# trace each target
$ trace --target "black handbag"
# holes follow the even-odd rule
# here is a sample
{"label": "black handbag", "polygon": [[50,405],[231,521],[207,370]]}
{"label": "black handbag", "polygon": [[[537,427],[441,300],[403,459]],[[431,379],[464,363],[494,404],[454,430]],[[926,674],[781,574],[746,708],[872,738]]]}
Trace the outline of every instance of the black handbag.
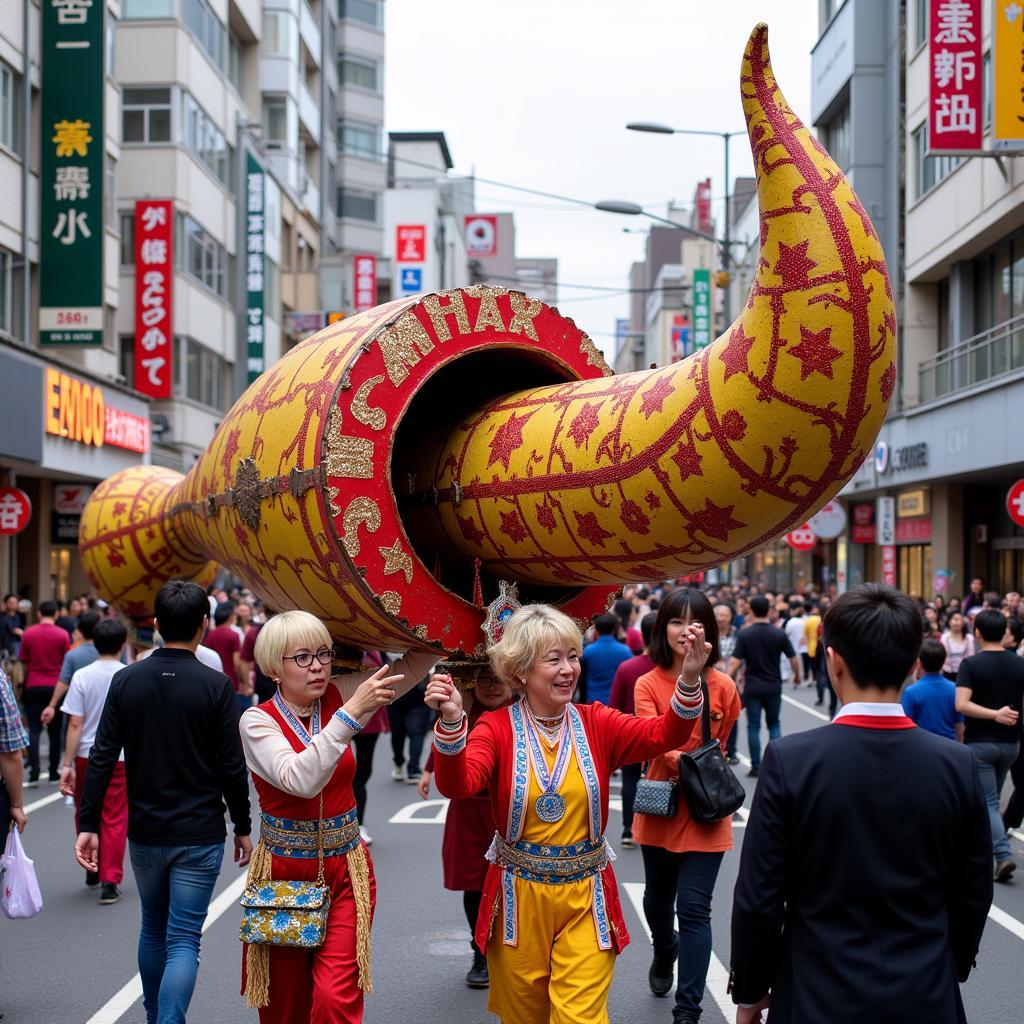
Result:
{"label": "black handbag", "polygon": [[698,748],[681,754],[679,762],[679,781],[693,820],[701,824],[711,824],[733,814],[744,802],[745,790],[724,759],[719,740],[711,738],[709,694],[707,685],[702,678],[701,685],[703,697],[702,720],[702,744]]}

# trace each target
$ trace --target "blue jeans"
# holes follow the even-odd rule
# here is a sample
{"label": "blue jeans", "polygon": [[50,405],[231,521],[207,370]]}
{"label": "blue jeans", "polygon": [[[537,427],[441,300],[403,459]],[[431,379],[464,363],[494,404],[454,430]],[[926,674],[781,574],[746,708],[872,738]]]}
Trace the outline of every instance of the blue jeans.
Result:
{"label": "blue jeans", "polygon": [[781,694],[758,696],[746,694],[744,698],[747,718],[748,744],[752,768],[759,768],[761,757],[760,732],[762,709],[764,712],[769,734],[769,741],[780,738],[781,734],[780,722]]}
{"label": "blue jeans", "polygon": [[184,1024],[197,977],[201,932],[224,854],[224,844],[165,847],[144,845],[129,841],[130,858],[141,902],[141,927],[138,946],[138,959],[147,1024]]}
{"label": "blue jeans", "polygon": [[984,793],[989,814],[994,856],[997,862],[1011,859],[1011,852],[1005,826],[999,812],[1001,791],[1010,768],[1016,760],[1020,749],[1020,744],[994,741],[982,741],[968,744],[977,758],[980,779]]}
{"label": "blue jeans", "polygon": [[652,942],[656,950],[665,950],[673,945],[674,917],[678,923],[677,983],[675,1008],[699,1015],[712,951],[712,937],[710,911],[715,882],[724,856],[724,852],[695,852],[677,853],[655,846],[641,845],[645,873],[644,914],[652,933]]}

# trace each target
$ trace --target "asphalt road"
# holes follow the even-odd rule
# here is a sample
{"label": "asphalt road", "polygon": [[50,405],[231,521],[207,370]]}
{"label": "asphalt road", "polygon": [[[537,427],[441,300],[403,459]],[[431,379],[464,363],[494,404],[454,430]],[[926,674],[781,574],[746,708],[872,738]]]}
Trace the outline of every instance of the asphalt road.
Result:
{"label": "asphalt road", "polygon": [[[139,906],[129,867],[120,903],[102,908],[73,859],[73,815],[55,789],[44,785],[26,792],[30,821],[24,837],[27,852],[35,861],[46,907],[34,920],[13,922],[0,918],[0,1010],[5,1011],[4,1024],[145,1024],[135,959]],[[482,1024],[496,1020],[486,1012],[486,993],[466,989],[463,978],[469,964],[468,936],[459,894],[446,892],[441,885],[440,849],[443,802],[421,804],[413,787],[390,780],[390,747],[386,737],[378,744],[375,776],[371,779],[367,825],[375,839],[372,849],[378,881],[378,903],[373,935],[375,993],[367,999],[366,1024]],[[963,989],[969,1024],[1019,1024],[1024,1018],[1021,966],[1024,962],[1024,870],[1013,884],[998,886],[977,969]],[[211,908],[190,1020],[199,1024],[254,1024],[256,1016],[239,997],[240,955],[237,902],[243,875],[231,864],[229,850]],[[616,868],[633,942],[618,960],[610,1004],[611,1021],[633,1024],[670,1024],[671,1001],[654,999],[645,985],[650,951],[640,908],[644,878],[639,851],[618,849]],[[725,966],[729,961],[729,913],[743,828],[735,828],[737,849],[726,855],[718,881],[713,910],[714,954],[702,1020],[710,1024],[733,1020],[725,992]],[[811,691],[787,689],[783,713],[783,733],[821,726]],[[609,834],[615,847],[620,830],[614,791]],[[1024,835],[1013,840],[1015,858],[1024,866]]]}

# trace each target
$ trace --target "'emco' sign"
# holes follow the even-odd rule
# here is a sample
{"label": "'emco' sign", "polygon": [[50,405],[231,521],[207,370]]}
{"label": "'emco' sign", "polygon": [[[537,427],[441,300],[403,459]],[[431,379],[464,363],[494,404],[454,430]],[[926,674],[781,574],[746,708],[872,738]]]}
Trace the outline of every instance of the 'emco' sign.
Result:
{"label": "'emco' sign", "polygon": [[45,373],[44,396],[44,418],[46,433],[79,443],[100,448],[105,444],[141,453],[148,452],[150,445],[150,424],[148,419],[106,405],[102,389],[53,368],[46,368]]}

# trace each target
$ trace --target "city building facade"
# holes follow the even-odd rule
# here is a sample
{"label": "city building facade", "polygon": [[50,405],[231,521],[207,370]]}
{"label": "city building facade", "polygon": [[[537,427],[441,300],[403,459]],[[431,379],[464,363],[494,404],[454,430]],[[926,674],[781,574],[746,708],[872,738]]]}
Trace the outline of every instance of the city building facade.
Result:
{"label": "city building facade", "polygon": [[[922,597],[964,593],[973,577],[1002,592],[1024,585],[1024,530],[1013,520],[1007,499],[1012,485],[1024,476],[1024,451],[1013,413],[1024,401],[1024,171],[1018,156],[929,156],[928,126],[931,43],[926,0],[846,0],[827,19],[813,56],[812,104],[821,137],[844,166],[880,233],[898,303],[900,384],[876,447],[843,493],[849,524],[836,556],[846,580],[887,579]],[[992,94],[992,4],[984,3],[981,23],[984,141],[991,148]]]}

